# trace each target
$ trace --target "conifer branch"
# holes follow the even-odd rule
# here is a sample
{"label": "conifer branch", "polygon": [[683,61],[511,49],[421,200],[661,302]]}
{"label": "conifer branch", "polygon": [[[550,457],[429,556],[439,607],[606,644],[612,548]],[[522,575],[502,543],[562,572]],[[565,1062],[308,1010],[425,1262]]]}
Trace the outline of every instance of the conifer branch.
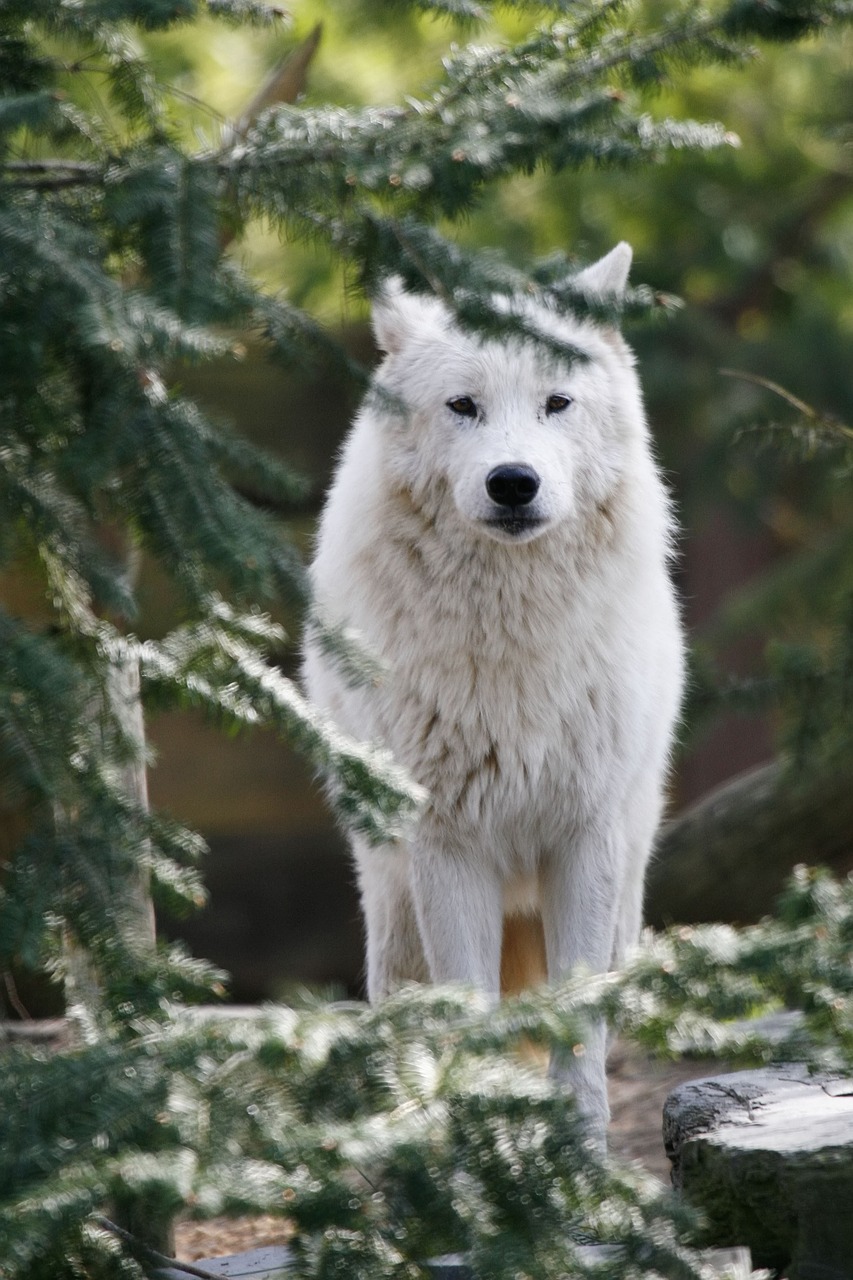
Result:
{"label": "conifer branch", "polygon": [[7,175],[16,189],[45,190],[61,190],[78,186],[88,186],[102,184],[105,179],[106,166],[92,162],[51,159],[29,161],[17,160],[7,160],[0,162],[0,173]]}

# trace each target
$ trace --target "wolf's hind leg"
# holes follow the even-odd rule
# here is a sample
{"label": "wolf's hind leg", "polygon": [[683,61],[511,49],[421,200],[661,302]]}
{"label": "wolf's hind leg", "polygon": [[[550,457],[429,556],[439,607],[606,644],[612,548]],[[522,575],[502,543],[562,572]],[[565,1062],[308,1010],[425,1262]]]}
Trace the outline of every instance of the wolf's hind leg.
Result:
{"label": "wolf's hind leg", "polygon": [[358,874],[367,938],[367,990],[369,1000],[374,1003],[391,993],[407,982],[428,982],[430,977],[421,940],[409,882],[409,856],[403,849],[390,850],[363,848],[357,855]]}

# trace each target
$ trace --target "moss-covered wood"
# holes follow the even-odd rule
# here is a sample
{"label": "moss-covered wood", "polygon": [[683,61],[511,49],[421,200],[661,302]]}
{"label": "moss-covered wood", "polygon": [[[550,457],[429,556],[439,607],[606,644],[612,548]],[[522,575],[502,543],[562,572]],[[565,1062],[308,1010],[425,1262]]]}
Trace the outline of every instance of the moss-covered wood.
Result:
{"label": "moss-covered wood", "polygon": [[853,1081],[810,1074],[805,1066],[796,1064],[707,1078],[685,1084],[670,1093],[664,1112],[664,1139],[673,1167],[673,1183],[705,1215],[707,1243],[720,1246],[742,1243],[750,1247],[754,1265],[772,1267],[791,1280],[850,1280],[853,1264]]}

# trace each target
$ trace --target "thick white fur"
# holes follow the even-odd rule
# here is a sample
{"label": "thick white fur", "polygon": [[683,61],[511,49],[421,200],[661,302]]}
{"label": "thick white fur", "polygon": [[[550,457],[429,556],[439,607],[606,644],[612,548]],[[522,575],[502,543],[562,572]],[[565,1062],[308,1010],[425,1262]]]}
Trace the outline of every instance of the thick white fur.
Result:
{"label": "thick white fur", "polygon": [[[644,872],[661,812],[668,759],[682,689],[682,634],[667,564],[673,530],[669,504],[652,456],[632,353],[615,330],[531,307],[532,321],[587,353],[584,362],[553,361],[530,343],[482,341],[458,331],[438,301],[389,294],[373,313],[379,343],[387,353],[376,380],[390,396],[369,395],[345,445],[321,524],[312,574],[318,608],[327,619],[356,628],[388,664],[388,676],[375,687],[352,689],[314,642],[307,641],[305,676],[309,695],[351,734],[383,742],[429,793],[429,805],[405,846],[377,850],[352,839],[366,920],[368,995],[376,1001],[406,980],[458,981],[475,985],[498,999],[503,916],[516,911],[541,911],[550,981],[580,964],[600,973],[618,962],[640,929]],[[487,473],[500,464],[523,464],[537,471],[542,485],[531,507],[543,523],[515,534],[487,522],[497,511],[484,486]],[[579,1105],[600,1133],[607,1121],[603,1028],[597,1028],[583,1056],[551,1067],[576,1090]],[[588,290],[604,294],[624,291],[632,253],[623,243],[577,279]],[[476,419],[455,414],[446,403],[465,395],[478,405]],[[572,398],[568,408],[548,414],[545,404],[554,393]]]}

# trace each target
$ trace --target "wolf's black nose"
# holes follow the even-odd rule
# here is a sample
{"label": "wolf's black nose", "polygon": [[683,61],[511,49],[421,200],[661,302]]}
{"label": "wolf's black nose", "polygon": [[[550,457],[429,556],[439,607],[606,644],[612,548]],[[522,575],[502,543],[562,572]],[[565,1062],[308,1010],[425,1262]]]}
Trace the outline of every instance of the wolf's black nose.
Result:
{"label": "wolf's black nose", "polygon": [[534,499],[540,486],[540,478],[532,468],[522,465],[504,465],[495,468],[487,475],[485,483],[488,495],[498,505],[512,508],[527,505]]}

